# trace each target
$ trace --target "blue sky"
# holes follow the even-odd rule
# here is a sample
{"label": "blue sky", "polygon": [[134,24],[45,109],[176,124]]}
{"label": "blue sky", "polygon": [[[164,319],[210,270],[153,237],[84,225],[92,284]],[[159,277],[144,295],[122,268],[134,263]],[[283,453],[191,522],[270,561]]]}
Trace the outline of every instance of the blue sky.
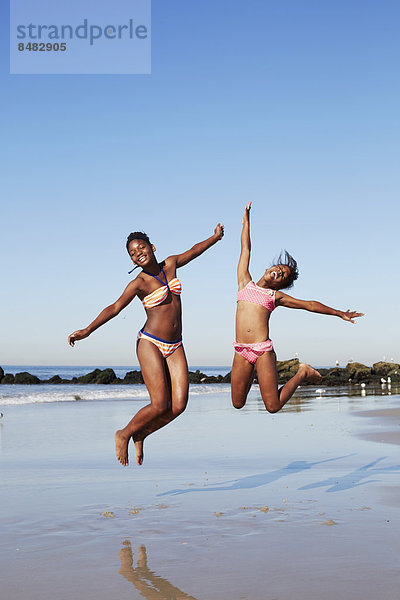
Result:
{"label": "blue sky", "polygon": [[128,282],[130,265],[124,246],[127,233],[140,228],[148,233],[156,246],[158,259],[184,250],[210,235],[218,221],[225,223],[226,235],[223,241],[181,271],[185,344],[190,364],[219,365],[231,363],[236,291],[236,271],[243,206],[252,199],[252,274],[256,281],[283,247],[297,258],[301,274],[290,294],[300,298],[317,299],[336,308],[361,310],[366,314],[355,327],[338,319],[281,308],[271,318],[271,337],[281,360],[295,356],[317,365],[345,364],[350,357],[369,364],[385,357],[400,361],[397,316],[400,287],[397,275],[399,208],[399,23],[400,7],[397,1],[345,0],[264,0],[201,2],[152,1],[152,75],[9,75],[8,15],[2,7],[1,32],[1,195],[2,315],[0,364],[138,364],[134,351],[136,334],[145,321],[142,305],[137,299],[115,319],[72,349],[66,344],[67,334],[88,324],[102,308],[116,300]]}

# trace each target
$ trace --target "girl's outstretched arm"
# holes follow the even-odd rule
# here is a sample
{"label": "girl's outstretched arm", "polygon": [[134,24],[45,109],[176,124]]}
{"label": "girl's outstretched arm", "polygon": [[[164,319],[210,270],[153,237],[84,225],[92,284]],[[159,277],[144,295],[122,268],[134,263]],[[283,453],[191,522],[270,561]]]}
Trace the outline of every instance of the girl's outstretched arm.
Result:
{"label": "girl's outstretched arm", "polygon": [[354,311],[346,310],[348,311],[343,311],[329,307],[317,301],[307,301],[294,298],[277,290],[275,300],[276,306],[283,306],[288,308],[301,309],[317,313],[335,316],[342,318],[343,320],[355,323],[355,318],[363,316],[365,314]]}
{"label": "girl's outstretched arm", "polygon": [[68,338],[68,343],[73,347],[76,341],[86,338],[94,331],[111,319],[119,314],[123,308],[125,308],[132,300],[136,295],[139,287],[138,278],[130,282],[118,300],[101,311],[94,321],[84,329],[75,331]]}
{"label": "girl's outstretched arm", "polygon": [[218,223],[216,227],[212,236],[203,241],[196,244],[190,249],[185,252],[170,258],[174,258],[176,262],[176,268],[184,266],[207,250],[216,243],[221,240],[224,235],[224,225]]}
{"label": "girl's outstretched arm", "polygon": [[248,202],[245,209],[242,222],[241,245],[241,251],[237,271],[238,284],[239,290],[246,286],[251,279],[249,271],[249,265],[251,248],[250,233],[250,218],[251,202]]}

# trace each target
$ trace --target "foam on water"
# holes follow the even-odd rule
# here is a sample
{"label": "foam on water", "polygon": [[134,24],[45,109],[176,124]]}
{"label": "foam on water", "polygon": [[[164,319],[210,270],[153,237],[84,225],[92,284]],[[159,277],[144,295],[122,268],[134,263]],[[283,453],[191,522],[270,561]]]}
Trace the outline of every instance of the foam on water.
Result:
{"label": "foam on water", "polygon": [[[146,387],[140,384],[85,385],[75,384],[54,384],[20,385],[0,385],[0,406],[63,402],[120,400],[137,401],[149,400],[149,396]],[[14,374],[26,371],[42,379],[48,379],[55,375],[68,379],[84,375],[92,371],[96,368],[104,369],[104,366],[97,367],[93,366],[46,366],[24,365],[2,365],[5,372]],[[229,392],[229,384],[192,384],[190,388],[190,395],[195,396]],[[231,368],[226,366],[217,367],[191,366],[190,371],[199,370],[208,376],[221,374],[225,375]],[[117,377],[123,378],[127,371],[140,369],[138,367],[112,366]]]}
{"label": "foam on water", "polygon": [[[58,384],[54,385],[44,384],[36,385],[2,385],[0,388],[0,406],[60,402],[95,401],[105,401],[114,399],[132,401],[141,401],[149,399],[149,395],[145,386],[140,384],[130,385],[90,385]],[[209,384],[207,385],[195,384],[190,386],[190,395],[192,396],[229,392],[229,384]]]}

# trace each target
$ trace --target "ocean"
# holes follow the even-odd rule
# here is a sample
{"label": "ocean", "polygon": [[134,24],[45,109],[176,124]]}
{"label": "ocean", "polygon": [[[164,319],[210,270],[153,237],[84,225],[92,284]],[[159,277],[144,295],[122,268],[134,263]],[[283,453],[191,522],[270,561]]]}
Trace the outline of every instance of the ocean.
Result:
{"label": "ocean", "polygon": [[[109,365],[72,366],[60,365],[56,366],[30,365],[5,365],[1,365],[5,373],[9,373],[14,374],[26,371],[42,380],[48,379],[58,374],[61,378],[69,379],[87,374],[97,368],[102,369],[109,368]],[[219,374],[224,375],[231,370],[231,366],[189,366],[189,371],[194,371],[199,370],[208,376],[218,375]],[[123,378],[128,371],[139,370],[140,366],[111,366],[118,378]]]}
{"label": "ocean", "polygon": [[[105,401],[114,399],[143,402],[149,396],[146,387],[141,384],[82,385],[78,384],[57,384],[13,385],[0,385],[0,406],[50,403],[54,402]],[[97,368],[103,369],[107,366],[67,366],[63,365],[55,366],[21,365],[1,365],[5,373],[15,374],[26,371],[42,380],[58,375],[62,378],[69,379],[87,374]],[[229,384],[191,384],[190,389],[191,395],[220,393],[229,391]],[[230,371],[231,367],[225,366],[194,366],[189,368],[190,372],[199,370],[207,376],[224,375]],[[117,377],[123,378],[128,371],[136,370],[140,367],[124,366],[112,366]]]}
{"label": "ocean", "polygon": [[[65,402],[102,402],[119,400],[124,401],[136,401],[142,404],[150,399],[145,384],[117,384],[104,385],[100,384],[70,384],[0,385],[0,412],[3,407],[9,406]],[[317,389],[305,387],[296,391],[296,397],[307,402],[330,398],[345,398],[373,395],[387,396],[400,394],[400,385],[372,384],[363,390],[359,385],[336,387],[324,389],[317,386]],[[2,365],[4,372],[13,374],[26,371],[42,380],[48,379],[56,375],[66,379],[82,376],[98,368],[103,369],[107,366],[72,366]],[[213,395],[230,394],[230,384],[220,383],[210,384],[190,384],[190,397],[209,398]],[[190,366],[188,370],[193,371],[199,370],[207,376],[225,375],[231,370],[231,366]],[[118,378],[123,378],[127,372],[139,368],[130,366],[112,366]],[[258,385],[253,385],[254,391],[258,390]]]}

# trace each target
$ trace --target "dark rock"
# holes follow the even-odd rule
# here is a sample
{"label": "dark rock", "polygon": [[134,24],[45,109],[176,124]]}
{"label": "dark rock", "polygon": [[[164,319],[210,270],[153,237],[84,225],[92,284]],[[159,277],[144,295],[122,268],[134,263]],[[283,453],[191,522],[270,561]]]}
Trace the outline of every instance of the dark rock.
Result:
{"label": "dark rock", "polygon": [[5,374],[1,381],[1,384],[14,384],[14,375],[12,374]]}
{"label": "dark rock", "polygon": [[371,379],[372,372],[370,368],[365,365],[361,363],[355,362],[346,364],[346,370],[349,374],[350,379],[355,383],[363,381],[367,381]]}
{"label": "dark rock", "polygon": [[72,378],[71,383],[88,384],[108,384],[115,383],[118,381],[114,371],[110,367],[103,370],[97,369],[85,375],[81,376],[77,378]]}
{"label": "dark rock", "polygon": [[97,368],[93,371],[85,375],[81,376],[77,378],[72,379],[76,379],[76,383],[85,384],[89,384],[96,383],[96,378],[100,375],[101,371],[101,370]]}
{"label": "dark rock", "polygon": [[112,368],[108,368],[101,371],[96,378],[95,383],[98,384],[108,384],[115,383],[117,380],[115,373]]}
{"label": "dark rock", "polygon": [[20,372],[22,373],[17,373],[14,378],[14,383],[17,384],[39,384],[41,380],[37,377],[27,372]]}
{"label": "dark rock", "polygon": [[216,376],[204,376],[201,381],[203,383],[222,383],[223,379],[224,378],[220,375]]}
{"label": "dark rock", "polygon": [[356,371],[370,368],[361,363],[357,362],[349,362],[346,366],[345,368],[351,377]]}
{"label": "dark rock", "polygon": [[[0,384],[36,384],[40,383],[49,384],[144,384],[141,370],[135,370],[127,372],[123,380],[117,378],[113,369],[96,369],[85,375],[78,377],[74,377],[70,380],[61,378],[58,374],[48,380],[40,381],[38,377],[26,372],[15,374],[4,374],[4,370],[0,366]],[[349,383],[374,382],[379,382],[381,377],[391,377],[392,383],[400,381],[400,365],[396,363],[379,362],[374,364],[372,369],[362,363],[350,362],[345,368],[319,369],[322,376],[321,385],[334,386],[345,385]],[[188,376],[190,384],[200,384],[231,383],[231,371],[225,375],[208,376],[197,369],[195,372],[189,371]],[[280,384],[285,383],[296,374],[299,366],[299,359],[277,361],[278,380]],[[257,374],[255,370],[254,383],[258,383]]]}
{"label": "dark rock", "polygon": [[189,383],[196,384],[204,383],[208,384],[213,383],[223,383],[230,382],[231,373],[226,374],[228,375],[222,376],[223,375],[210,376],[203,373],[198,370],[194,372],[189,371],[188,375]]}
{"label": "dark rock", "polygon": [[388,373],[388,377],[390,377],[393,383],[394,382],[399,382],[400,380],[400,370],[394,369],[396,370],[393,370]]}
{"label": "dark rock", "polygon": [[390,363],[381,361],[373,364],[373,373],[380,377],[386,377],[386,376],[391,374],[391,372],[399,371],[400,369],[400,365],[396,363]]}
{"label": "dark rock", "polygon": [[127,372],[122,382],[122,383],[127,384],[142,384],[144,383],[141,371],[135,370],[136,371],[131,371]]}
{"label": "dark rock", "polygon": [[291,378],[297,373],[299,366],[299,359],[292,359],[284,361],[277,361],[277,365],[278,381],[281,383],[287,382]]}
{"label": "dark rock", "polygon": [[188,377],[189,383],[195,384],[204,383],[207,378],[207,376],[203,373],[202,373],[198,370],[194,372],[189,371],[188,373]]}
{"label": "dark rock", "polygon": [[62,379],[59,375],[55,375],[48,380],[42,382],[42,383],[55,384],[70,383],[70,381],[68,380]]}
{"label": "dark rock", "polygon": [[320,370],[320,372],[323,377],[321,383],[325,385],[331,385],[331,386],[347,384],[350,376],[348,371],[346,369],[336,367],[329,370],[328,368],[327,373],[321,372],[327,370]]}
{"label": "dark rock", "polygon": [[322,377],[326,376],[332,369],[326,368],[317,368],[318,372],[320,373]]}
{"label": "dark rock", "polygon": [[283,361],[277,361],[277,369],[278,373],[289,371],[291,371],[293,375],[296,374],[297,371],[300,363],[298,358],[294,358],[296,359],[291,359]]}

